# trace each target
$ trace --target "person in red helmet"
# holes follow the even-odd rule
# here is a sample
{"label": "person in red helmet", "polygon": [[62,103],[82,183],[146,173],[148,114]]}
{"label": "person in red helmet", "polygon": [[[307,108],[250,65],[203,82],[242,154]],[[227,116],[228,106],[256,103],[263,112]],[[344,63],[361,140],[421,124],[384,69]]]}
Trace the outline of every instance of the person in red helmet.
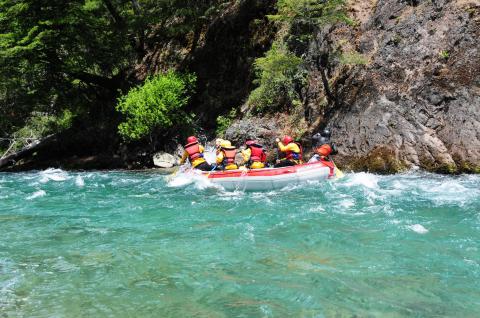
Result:
{"label": "person in red helmet", "polygon": [[187,138],[187,143],[184,147],[185,150],[180,162],[180,164],[184,164],[187,159],[188,159],[192,167],[199,170],[206,171],[210,171],[214,168],[205,160],[203,154],[204,150],[203,146],[199,144],[198,140],[195,136],[191,136]]}
{"label": "person in red helmet", "polygon": [[278,149],[285,154],[285,157],[276,163],[274,167],[281,167],[297,165],[302,163],[302,157],[303,153],[301,145],[298,143],[294,142],[293,138],[287,135],[283,137],[281,142],[279,138],[275,138],[278,145]]}
{"label": "person in red helmet", "polygon": [[248,139],[245,143],[246,149],[241,151],[246,167],[252,169],[260,169],[265,167],[266,155],[262,145],[260,145],[256,140]]}

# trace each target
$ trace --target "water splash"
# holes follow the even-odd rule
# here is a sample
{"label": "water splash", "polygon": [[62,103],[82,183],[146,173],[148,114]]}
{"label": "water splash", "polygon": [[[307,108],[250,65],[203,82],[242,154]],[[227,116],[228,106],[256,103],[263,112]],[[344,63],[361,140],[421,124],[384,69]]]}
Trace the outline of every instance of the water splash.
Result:
{"label": "water splash", "polygon": [[50,181],[54,181],[59,182],[64,181],[70,178],[66,172],[60,169],[56,169],[50,168],[48,169],[40,172],[40,177],[39,182],[42,183],[46,183]]}
{"label": "water splash", "polygon": [[34,193],[27,197],[26,196],[26,200],[34,200],[34,199],[42,197],[46,195],[46,192],[43,190],[39,190],[35,192]]}
{"label": "water splash", "polygon": [[429,232],[425,227],[420,224],[416,224],[408,226],[408,228],[417,233],[421,234],[425,234]]}

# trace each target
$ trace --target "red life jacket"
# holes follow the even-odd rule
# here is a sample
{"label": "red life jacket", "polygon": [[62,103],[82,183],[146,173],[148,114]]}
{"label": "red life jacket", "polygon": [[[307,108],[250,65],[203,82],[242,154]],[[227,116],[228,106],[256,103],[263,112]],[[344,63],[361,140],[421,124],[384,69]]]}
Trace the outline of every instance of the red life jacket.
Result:
{"label": "red life jacket", "polygon": [[184,147],[187,152],[188,153],[190,162],[192,162],[197,159],[203,157],[203,155],[204,154],[200,153],[200,148],[198,142],[194,142],[188,144]]}
{"label": "red life jacket", "polygon": [[230,147],[232,148],[221,148],[223,152],[224,156],[223,163],[224,165],[231,164],[235,163],[236,149],[235,147]]}
{"label": "red life jacket", "polygon": [[266,155],[264,151],[262,146],[257,144],[252,144],[248,146],[251,151],[250,162],[262,162],[262,163],[266,161]]}
{"label": "red life jacket", "polygon": [[298,153],[291,151],[286,151],[286,159],[291,160],[296,160],[301,161],[303,156],[303,149],[301,145],[299,143],[295,142],[294,142],[299,148],[300,151]]}

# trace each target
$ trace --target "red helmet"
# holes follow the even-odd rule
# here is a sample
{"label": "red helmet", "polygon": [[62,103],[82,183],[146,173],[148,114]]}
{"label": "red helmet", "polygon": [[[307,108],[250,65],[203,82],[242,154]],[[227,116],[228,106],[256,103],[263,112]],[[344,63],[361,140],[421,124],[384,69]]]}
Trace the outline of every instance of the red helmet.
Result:
{"label": "red helmet", "polygon": [[198,142],[197,138],[195,136],[191,136],[187,138],[187,144],[194,143],[194,142]]}
{"label": "red helmet", "polygon": [[256,142],[255,140],[247,140],[245,143],[245,145],[249,146],[257,143]]}
{"label": "red helmet", "polygon": [[286,145],[290,143],[293,142],[293,138],[287,135],[285,135],[282,140],[282,142],[285,146]]}

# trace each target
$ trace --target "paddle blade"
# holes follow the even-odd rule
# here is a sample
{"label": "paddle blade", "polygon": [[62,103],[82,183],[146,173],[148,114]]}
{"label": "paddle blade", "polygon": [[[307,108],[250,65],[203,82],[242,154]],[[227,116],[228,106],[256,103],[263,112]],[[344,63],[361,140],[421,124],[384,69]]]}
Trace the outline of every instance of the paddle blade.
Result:
{"label": "paddle blade", "polygon": [[335,165],[337,164],[334,164],[335,170],[335,176],[337,179],[342,178],[344,177],[344,173]]}

